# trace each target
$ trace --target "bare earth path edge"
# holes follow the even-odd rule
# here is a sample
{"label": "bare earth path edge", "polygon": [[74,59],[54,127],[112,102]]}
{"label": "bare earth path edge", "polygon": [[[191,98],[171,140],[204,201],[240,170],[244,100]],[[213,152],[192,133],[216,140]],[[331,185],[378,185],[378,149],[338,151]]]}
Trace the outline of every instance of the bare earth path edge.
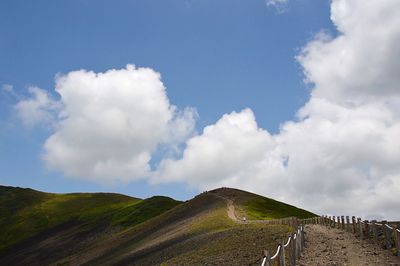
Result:
{"label": "bare earth path edge", "polygon": [[400,265],[400,259],[392,254],[391,254],[389,250],[385,250],[377,245],[366,240],[357,239],[353,234],[335,228],[331,228],[321,225],[305,225],[306,238],[306,247],[299,261],[299,265],[348,265],[352,266],[371,265]]}

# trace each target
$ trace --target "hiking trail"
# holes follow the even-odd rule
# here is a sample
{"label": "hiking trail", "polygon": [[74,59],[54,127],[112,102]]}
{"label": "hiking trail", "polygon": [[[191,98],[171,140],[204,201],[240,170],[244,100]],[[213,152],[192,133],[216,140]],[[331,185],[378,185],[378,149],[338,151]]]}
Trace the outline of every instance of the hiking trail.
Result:
{"label": "hiking trail", "polygon": [[306,235],[305,240],[305,249],[297,265],[305,266],[308,265],[346,265],[350,266],[373,265],[400,265],[400,258],[391,254],[389,250],[385,250],[370,241],[357,239],[353,234],[335,228],[331,228],[321,225],[306,225],[305,228]]}

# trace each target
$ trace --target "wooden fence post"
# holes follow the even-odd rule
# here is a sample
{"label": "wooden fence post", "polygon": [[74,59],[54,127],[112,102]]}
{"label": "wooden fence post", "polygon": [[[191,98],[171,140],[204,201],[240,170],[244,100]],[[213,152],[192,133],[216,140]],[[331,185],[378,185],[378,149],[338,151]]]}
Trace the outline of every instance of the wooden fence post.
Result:
{"label": "wooden fence post", "polygon": [[394,232],[395,243],[396,247],[396,255],[399,256],[400,256],[400,229],[397,228],[400,228],[399,226],[394,226],[393,232]]}
{"label": "wooden fence post", "polygon": [[352,224],[353,230],[352,230],[355,235],[356,232],[356,221],[355,216],[352,216]]}
{"label": "wooden fence post", "polygon": [[357,222],[359,227],[359,234],[361,241],[363,238],[363,229],[362,225],[361,218],[357,218]]}
{"label": "wooden fence post", "polygon": [[346,231],[350,232],[351,231],[350,227],[351,229],[350,224],[350,220],[349,216],[346,216]]}
{"label": "wooden fence post", "polygon": [[365,238],[368,240],[370,236],[370,229],[369,222],[368,220],[364,220],[365,228]]}
{"label": "wooden fence post", "polygon": [[344,216],[341,216],[341,226],[342,230],[345,230],[345,221]]}
{"label": "wooden fence post", "polygon": [[336,227],[336,223],[335,216],[332,216],[332,227],[335,228]]}
{"label": "wooden fence post", "polygon": [[295,247],[296,260],[300,258],[300,254],[299,243],[299,235],[297,234],[297,230],[296,232]]}
{"label": "wooden fence post", "polygon": [[304,236],[305,238],[304,232],[304,228],[302,225],[300,230],[301,238],[301,253],[304,249],[305,245],[305,240]]}
{"label": "wooden fence post", "polygon": [[291,240],[288,247],[289,247],[289,265],[291,266],[295,266],[296,264],[295,246],[295,244],[294,237],[295,233],[290,234]]}
{"label": "wooden fence post", "polygon": [[278,255],[279,259],[279,266],[285,266],[285,254],[284,239],[283,241],[282,239],[281,244],[280,254]]}
{"label": "wooden fence post", "polygon": [[374,241],[377,245],[378,243],[378,234],[377,229],[376,220],[372,220],[372,230]]}
{"label": "wooden fence post", "polygon": [[340,228],[340,216],[337,216],[337,228]]}
{"label": "wooden fence post", "polygon": [[391,247],[390,233],[390,229],[385,225],[387,225],[387,221],[382,221],[382,228],[385,239],[385,247],[386,249],[390,249]]}
{"label": "wooden fence post", "polygon": [[263,258],[261,266],[270,266],[271,264],[271,262],[269,254],[267,250],[264,250],[263,254]]}

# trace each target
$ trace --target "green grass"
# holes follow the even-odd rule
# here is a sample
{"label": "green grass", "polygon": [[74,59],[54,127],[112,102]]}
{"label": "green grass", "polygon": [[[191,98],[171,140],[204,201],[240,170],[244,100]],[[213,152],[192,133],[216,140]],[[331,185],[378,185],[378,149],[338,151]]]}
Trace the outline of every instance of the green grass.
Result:
{"label": "green grass", "polygon": [[72,220],[78,221],[83,224],[91,224],[88,226],[95,226],[98,220],[106,221],[112,226],[127,226],[140,223],[176,206],[179,202],[166,197],[154,197],[146,200],[142,200],[119,194],[107,193],[85,193],[57,194],[45,193],[29,189],[0,186],[0,229],[0,251],[8,247],[21,241],[53,227]]}
{"label": "green grass", "polygon": [[244,203],[244,209],[251,220],[252,219],[277,219],[289,217],[296,217],[300,219],[306,218],[310,218],[316,216],[316,215],[312,213],[302,209],[277,201],[268,198],[260,197],[255,198],[251,199]]}
{"label": "green grass", "polygon": [[[131,260],[139,265],[156,264],[175,265],[220,263],[218,265],[240,265],[259,264],[260,252],[266,248],[272,252],[279,241],[286,238],[292,227],[255,223],[241,224],[231,220],[227,212],[227,204],[233,202],[238,217],[246,217],[250,219],[270,219],[290,217],[306,218],[314,216],[314,214],[287,204],[263,197],[259,195],[236,189],[223,188],[200,194],[194,198],[182,203],[167,197],[157,196],[142,200],[118,194],[104,193],[89,193],[55,194],[39,192],[34,190],[0,186],[0,253],[15,257],[15,261],[20,261],[25,259],[34,261],[47,256],[49,264],[65,263],[78,264],[82,257],[82,262],[89,262],[94,265],[126,263]],[[37,238],[32,238],[23,247],[7,250],[10,246],[44,232],[45,237],[39,243]],[[67,257],[62,257],[66,245],[74,245],[73,254],[65,253]],[[54,253],[59,255],[50,258]],[[67,227],[65,223],[72,225]]]}
{"label": "green grass", "polygon": [[190,232],[193,233],[215,232],[228,229],[238,225],[227,216],[227,211],[224,203],[222,207],[212,210],[208,213],[202,216],[197,220],[191,224],[190,228]]}
{"label": "green grass", "polygon": [[143,222],[148,220],[153,217],[157,216],[166,211],[173,208],[181,203],[170,198],[161,196],[155,196],[130,205],[123,208],[112,214],[111,219],[111,224],[113,225],[132,226]]}

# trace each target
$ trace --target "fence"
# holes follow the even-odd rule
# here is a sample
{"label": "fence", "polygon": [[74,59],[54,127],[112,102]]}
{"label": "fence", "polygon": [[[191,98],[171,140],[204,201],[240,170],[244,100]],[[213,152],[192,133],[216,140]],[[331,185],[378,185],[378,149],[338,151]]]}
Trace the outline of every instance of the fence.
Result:
{"label": "fence", "polygon": [[[264,254],[262,259],[261,266],[270,266],[274,261],[280,266],[285,266],[287,261],[290,266],[295,266],[304,248],[305,239],[304,238],[304,225],[309,224],[319,224],[344,230],[353,233],[361,239],[373,239],[374,242],[386,249],[395,249],[396,255],[400,257],[400,222],[390,222],[384,221],[378,222],[375,220],[369,221],[367,220],[361,221],[361,218],[357,218],[353,215],[350,221],[350,216],[319,216],[300,220],[294,217],[265,221],[268,224],[286,224],[297,228],[296,232],[290,235],[286,243],[282,242],[278,245],[276,251],[272,257],[267,250],[264,250]],[[286,258],[285,250],[288,250],[288,261]]]}
{"label": "fence", "polygon": [[326,226],[338,228],[349,232],[353,233],[361,239],[364,240],[372,240],[377,244],[381,246],[386,249],[395,249],[396,256],[400,256],[400,222],[392,222],[384,221],[378,222],[375,220],[370,221],[366,220],[362,221],[361,218],[357,218],[357,220],[355,216],[352,216],[351,221],[349,216],[322,216],[318,219],[321,224]]}
{"label": "fence", "polygon": [[299,259],[300,255],[304,248],[304,226],[299,224],[299,220],[295,218],[291,217],[291,218],[272,220],[267,223],[272,224],[286,224],[298,229],[288,237],[286,244],[282,241],[277,247],[275,254],[272,257],[267,250],[264,250],[264,254],[262,259],[261,266],[270,266],[275,260],[279,266],[286,266],[286,249],[288,252],[288,261],[290,266],[296,266],[296,260]]}

